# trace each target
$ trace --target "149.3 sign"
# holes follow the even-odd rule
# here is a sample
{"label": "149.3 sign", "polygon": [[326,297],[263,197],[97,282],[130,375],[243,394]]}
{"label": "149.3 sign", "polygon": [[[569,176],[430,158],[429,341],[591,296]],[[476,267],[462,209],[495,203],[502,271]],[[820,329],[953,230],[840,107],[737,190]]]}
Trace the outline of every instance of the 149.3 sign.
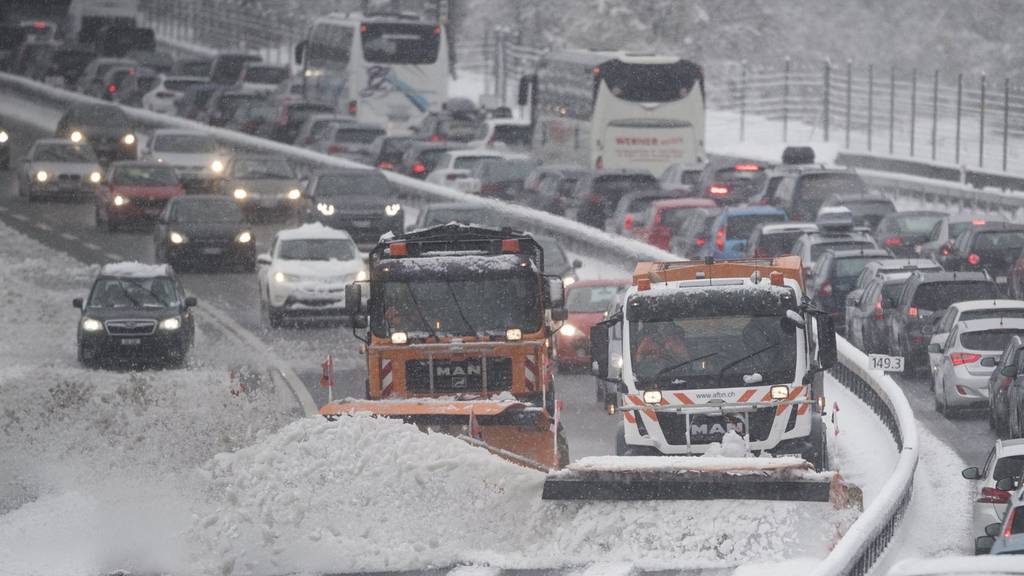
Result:
{"label": "149.3 sign", "polygon": [[904,358],[899,356],[892,356],[877,354],[869,354],[869,365],[871,370],[878,370],[886,372],[898,372],[902,373],[904,369]]}

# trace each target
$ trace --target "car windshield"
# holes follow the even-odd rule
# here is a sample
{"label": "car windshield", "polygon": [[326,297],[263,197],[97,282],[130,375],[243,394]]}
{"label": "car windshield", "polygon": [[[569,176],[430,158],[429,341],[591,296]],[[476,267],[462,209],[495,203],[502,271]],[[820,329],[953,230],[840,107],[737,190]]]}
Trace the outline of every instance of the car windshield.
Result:
{"label": "car windshield", "polygon": [[517,328],[525,333],[539,330],[541,319],[539,309],[540,289],[535,277],[524,275],[505,277],[462,279],[454,278],[448,281],[436,281],[434,274],[422,279],[383,282],[383,315],[374,331],[382,336],[404,331],[415,337],[425,337],[434,334],[456,336],[491,335],[504,335],[508,329]]}
{"label": "car windshield", "polygon": [[228,201],[191,201],[178,203],[174,209],[175,222],[220,223],[237,223],[242,221],[242,212],[234,202]]}
{"label": "car windshield", "polygon": [[999,298],[998,290],[994,282],[972,281],[947,281],[943,282],[933,282],[922,284],[915,290],[911,303],[912,306],[925,310],[933,311],[944,310],[954,303],[959,301],[994,299]]}
{"label": "car windshield", "polygon": [[136,277],[101,277],[95,284],[89,298],[88,307],[93,308],[164,308],[178,305],[177,293],[172,279],[165,277],[148,278]]}
{"label": "car windshield", "polygon": [[764,224],[785,222],[787,216],[781,212],[777,214],[739,215],[729,216],[726,222],[727,238],[730,240],[747,240],[751,235],[758,225]]}
{"label": "car windshield", "polygon": [[125,166],[115,168],[111,180],[112,184],[123,186],[156,186],[169,187],[178,186],[179,181],[174,169],[166,166]]}
{"label": "car windshield", "polygon": [[196,85],[202,84],[205,81],[197,79],[193,80],[183,79],[169,79],[164,81],[163,87],[169,91],[184,92],[189,88]]}
{"label": "car windshield", "polygon": [[492,155],[461,155],[456,157],[452,166],[457,169],[462,169],[471,170],[483,161],[487,159],[496,158]]}
{"label": "car windshield", "polygon": [[289,74],[289,69],[282,67],[254,67],[246,70],[244,80],[246,82],[266,84],[277,84],[288,78]]}
{"label": "car windshield", "polygon": [[341,128],[336,131],[334,137],[334,141],[340,143],[365,144],[370,144],[377,138],[385,134],[384,129],[368,128]]}
{"label": "car windshield", "polygon": [[331,174],[320,176],[317,181],[314,197],[358,197],[362,199],[378,199],[382,204],[391,200],[392,194],[391,186],[385,178],[378,173],[367,171],[367,174]]}
{"label": "car windshield", "polygon": [[1021,476],[1024,471],[1024,455],[1014,455],[1012,456],[1004,456],[997,461],[993,471],[993,479],[997,482],[1006,478],[1013,478]]}
{"label": "car windshield", "polygon": [[217,148],[216,141],[212,138],[198,134],[160,134],[155,137],[153,142],[152,149],[158,152],[195,154],[206,154],[215,152]]}
{"label": "car windshield", "polygon": [[799,180],[798,197],[794,206],[802,216],[802,220],[812,220],[826,200],[831,196],[837,193],[855,193],[860,194],[868,191],[863,181],[856,174],[834,173],[804,175]]}
{"label": "car windshield", "polygon": [[660,225],[674,229],[681,225],[686,219],[696,208],[666,208],[661,210],[661,220]]}
{"label": "car windshield", "polygon": [[357,254],[356,247],[352,241],[347,239],[330,238],[326,239],[298,239],[282,240],[278,246],[276,257],[283,260],[338,261],[349,261],[355,259]]}
{"label": "car windshield", "polygon": [[870,241],[839,240],[841,241],[828,241],[816,243],[812,245],[810,251],[811,257],[811,261],[816,261],[826,251],[830,249],[839,250],[864,249],[872,249],[876,246]]}
{"label": "car windshield", "polygon": [[88,146],[84,146],[69,144],[54,144],[37,145],[33,158],[36,162],[58,162],[81,163],[93,163],[97,162],[96,156]]}
{"label": "car windshield", "polygon": [[233,177],[239,179],[294,179],[295,175],[288,161],[283,158],[278,158],[243,159],[236,160],[233,165]]}
{"label": "car windshield", "polygon": [[428,208],[423,219],[422,226],[428,227],[445,224],[453,221],[465,224],[471,224],[486,225],[492,221],[492,214],[486,210],[468,209],[436,209]]}
{"label": "car windshield", "polygon": [[566,308],[571,313],[600,313],[606,311],[609,307],[626,288],[622,286],[611,285],[613,286],[573,286],[567,293]]}
{"label": "car windshield", "polygon": [[979,252],[984,252],[1019,253],[1024,246],[1024,231],[985,231],[977,233],[974,242],[973,250]]}
{"label": "car windshield", "polygon": [[652,175],[623,175],[619,176],[603,176],[596,178],[593,184],[593,191],[595,195],[612,198],[617,198],[626,193],[647,190],[658,190],[659,186],[657,181]]}
{"label": "car windshield", "polygon": [[960,334],[960,343],[962,347],[969,350],[984,351],[1000,351],[1004,350],[1011,339],[1015,336],[1024,336],[1024,330],[1002,329],[966,332]]}
{"label": "car windshield", "polygon": [[832,274],[833,278],[853,281],[860,275],[866,265],[871,262],[887,258],[886,256],[877,256],[836,258],[834,261],[834,269]]}
{"label": "car windshield", "polygon": [[75,121],[78,125],[87,126],[94,126],[115,129],[129,130],[129,123],[127,118],[121,110],[115,106],[89,106],[75,110],[74,115]]}
{"label": "car windshield", "polygon": [[760,235],[756,249],[756,257],[772,257],[789,254],[796,240],[801,237],[804,233],[803,231],[788,231],[784,232],[778,232]]}
{"label": "car windshield", "polygon": [[944,217],[940,214],[933,215],[897,215],[892,218],[896,226],[900,232],[908,234],[928,234],[939,220]]}

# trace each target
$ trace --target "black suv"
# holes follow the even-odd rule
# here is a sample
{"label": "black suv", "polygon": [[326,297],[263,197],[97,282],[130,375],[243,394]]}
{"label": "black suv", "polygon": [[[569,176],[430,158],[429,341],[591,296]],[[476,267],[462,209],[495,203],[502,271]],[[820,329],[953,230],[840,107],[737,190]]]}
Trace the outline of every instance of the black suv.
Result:
{"label": "black suv", "polygon": [[868,188],[862,179],[852,170],[825,167],[820,165],[782,165],[767,171],[761,191],[750,199],[750,203],[776,206],[786,211],[791,221],[813,222],[824,203],[836,194],[868,194]]}
{"label": "black suv", "polygon": [[845,331],[845,307],[846,297],[855,287],[857,279],[866,265],[873,261],[891,259],[892,255],[887,250],[877,249],[836,250],[829,248],[815,263],[810,280],[812,286],[809,291],[814,304],[832,315],[837,329]]}
{"label": "black suv", "polygon": [[134,127],[120,107],[112,104],[73,104],[59,120],[56,131],[56,137],[69,139],[75,143],[83,142],[89,144],[101,161],[108,162],[119,160],[134,160],[137,156],[137,137],[134,132]]}
{"label": "black suv", "polygon": [[85,367],[95,367],[106,361],[156,361],[178,366],[183,365],[193,343],[195,330],[192,309],[196,304],[196,298],[186,296],[183,288],[170,266],[141,264],[136,262],[124,262],[104,265],[94,283],[87,299],[75,298],[72,305],[82,311],[77,331],[78,359]]}
{"label": "black suv", "polygon": [[1008,280],[1013,267],[1024,246],[1024,226],[1000,224],[990,224],[983,226],[971,227],[958,237],[945,261],[946,270],[979,271],[987,272],[1006,294]]}
{"label": "black suv", "polygon": [[906,283],[897,301],[895,310],[890,317],[891,328],[889,341],[895,352],[905,358],[904,366],[910,372],[927,370],[929,366],[927,348],[929,338],[924,326],[932,324],[931,317],[935,314],[944,312],[950,305],[962,301],[995,299],[1000,297],[997,286],[986,273],[978,272],[946,272],[928,273],[914,272]]}
{"label": "black suv", "polygon": [[604,228],[606,220],[611,217],[619,201],[625,194],[646,190],[661,191],[660,182],[647,170],[596,170],[588,173],[579,179],[572,195],[580,202],[575,218],[580,222],[598,228]]}
{"label": "black suv", "polygon": [[400,234],[404,232],[404,214],[395,189],[379,169],[357,169],[337,169],[315,175],[308,187],[307,222],[319,222],[330,227],[347,231],[361,249],[376,245],[381,235],[389,232]]}

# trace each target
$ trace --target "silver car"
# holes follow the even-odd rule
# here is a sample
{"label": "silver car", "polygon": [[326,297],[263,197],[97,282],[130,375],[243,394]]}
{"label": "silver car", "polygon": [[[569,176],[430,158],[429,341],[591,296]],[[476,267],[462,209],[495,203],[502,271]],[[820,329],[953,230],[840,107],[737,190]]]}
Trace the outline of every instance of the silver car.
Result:
{"label": "silver car", "polygon": [[303,198],[302,185],[291,165],[283,156],[265,155],[247,155],[235,157],[228,161],[219,184],[219,193],[233,198],[248,216],[253,216],[260,212],[274,212],[285,216],[295,213],[300,206]]}
{"label": "silver car", "polygon": [[82,195],[93,195],[102,180],[102,169],[92,149],[86,144],[76,144],[64,139],[41,139],[34,143],[23,158],[19,170],[19,195],[33,201],[42,197],[61,198],[76,198]]}
{"label": "silver car", "polygon": [[974,498],[972,514],[973,536],[977,538],[983,536],[988,525],[1003,521],[1006,508],[1011,496],[1010,492],[998,489],[995,485],[1004,479],[1018,477],[1024,470],[1024,439],[997,440],[988,455],[983,467],[969,467],[962,471],[963,478],[974,482]]}
{"label": "silver car", "polygon": [[385,135],[386,131],[382,124],[354,123],[339,123],[324,132],[310,147],[315,150],[332,156],[336,156],[359,162],[368,163],[372,160],[369,156],[373,148],[373,144],[377,137]]}
{"label": "silver car", "polygon": [[939,359],[932,366],[936,411],[948,416],[952,411],[963,408],[988,406],[988,380],[1009,340],[1016,335],[1024,335],[1024,319],[1012,318],[987,318],[962,322],[955,325],[945,342],[929,344],[928,352]]}

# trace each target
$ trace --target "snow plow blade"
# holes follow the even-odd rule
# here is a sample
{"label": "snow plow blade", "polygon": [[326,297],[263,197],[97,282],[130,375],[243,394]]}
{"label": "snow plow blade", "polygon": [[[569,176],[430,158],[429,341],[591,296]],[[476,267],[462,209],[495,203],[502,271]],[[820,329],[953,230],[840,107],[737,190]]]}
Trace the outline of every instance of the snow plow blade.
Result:
{"label": "snow plow blade", "polygon": [[654,456],[621,456],[613,457],[585,458],[549,475],[544,484],[542,498],[548,500],[700,500],[735,499],[824,502],[844,501],[845,486],[834,472],[818,473],[803,459],[791,457],[769,458],[717,458]]}
{"label": "snow plow blade", "polygon": [[559,466],[559,450],[556,446],[556,435],[553,430],[552,419],[543,409],[522,402],[485,400],[443,401],[428,398],[423,400],[411,399],[390,401],[352,400],[329,403],[321,408],[320,414],[330,419],[345,415],[367,414],[396,419],[415,425],[424,431],[440,432],[465,439],[471,444],[482,447],[517,464],[546,472]]}

